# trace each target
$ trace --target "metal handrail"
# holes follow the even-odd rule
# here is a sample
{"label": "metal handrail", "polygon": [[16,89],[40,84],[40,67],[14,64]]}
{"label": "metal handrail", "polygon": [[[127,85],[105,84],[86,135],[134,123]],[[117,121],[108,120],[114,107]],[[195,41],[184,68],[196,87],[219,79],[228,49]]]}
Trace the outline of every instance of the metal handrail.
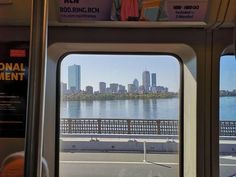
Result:
{"label": "metal handrail", "polygon": [[48,15],[48,0],[32,0],[31,19],[30,47],[29,67],[28,92],[26,123],[26,129],[25,152],[25,177],[41,177],[42,162],[43,126],[44,118],[45,88],[46,62],[47,40],[47,35],[48,21],[47,23]]}
{"label": "metal handrail", "polygon": [[[78,119],[72,118],[60,118],[60,131],[61,135],[72,134],[125,134],[129,135],[131,134],[136,135],[140,134],[153,135],[179,135],[178,127],[179,128],[178,120],[174,120],[158,119],[155,120],[151,119],[96,119],[92,118],[90,119],[76,118]],[[236,121],[220,121],[220,136],[236,136]]]}

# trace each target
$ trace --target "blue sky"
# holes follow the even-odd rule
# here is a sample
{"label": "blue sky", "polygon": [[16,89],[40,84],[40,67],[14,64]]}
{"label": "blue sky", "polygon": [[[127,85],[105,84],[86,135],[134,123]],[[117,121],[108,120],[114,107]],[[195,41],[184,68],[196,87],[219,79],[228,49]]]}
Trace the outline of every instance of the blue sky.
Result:
{"label": "blue sky", "polygon": [[150,71],[150,73],[157,73],[157,85],[168,87],[170,91],[178,92],[179,88],[180,70],[180,65],[178,61],[175,57],[167,55],[112,55],[78,54],[72,54],[65,57],[61,64],[61,81],[67,83],[68,77],[68,66],[76,64],[81,66],[81,89],[84,90],[87,85],[93,86],[95,91],[98,90],[98,86],[99,82],[106,82],[107,86],[111,83],[116,83],[124,85],[127,90],[127,84],[132,83],[135,78],[137,78],[141,86],[142,82],[142,72],[146,70]]}
{"label": "blue sky", "polygon": [[[157,85],[168,87],[170,91],[178,92],[179,86],[179,81],[180,67],[179,63],[175,57],[166,55],[150,55],[146,56],[142,55],[108,55],[74,54],[66,56],[61,65],[62,70],[61,75],[61,81],[67,83],[68,77],[68,66],[75,64],[81,65],[81,88],[84,89],[87,85],[93,86],[95,90],[98,90],[98,84],[100,81],[105,82],[108,84],[113,83],[118,83],[126,86],[127,89],[127,84],[132,83],[135,78],[137,78],[141,86],[142,82],[142,72],[147,69],[151,73],[157,73]],[[231,55],[221,56],[220,65],[220,90],[230,90],[236,89],[236,61],[235,56]]]}
{"label": "blue sky", "polygon": [[236,60],[234,55],[225,55],[227,56],[222,56],[220,62],[220,90],[226,90],[233,91],[231,90],[236,89]]}

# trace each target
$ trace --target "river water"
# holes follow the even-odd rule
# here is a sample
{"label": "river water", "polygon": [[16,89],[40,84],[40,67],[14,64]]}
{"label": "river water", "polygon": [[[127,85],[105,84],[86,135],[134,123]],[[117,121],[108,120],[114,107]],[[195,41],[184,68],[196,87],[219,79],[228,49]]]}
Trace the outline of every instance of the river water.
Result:
{"label": "river water", "polygon": [[[165,99],[147,99],[141,100],[143,99],[137,100],[139,99],[133,100],[109,100],[103,101],[99,100],[89,101],[61,101],[61,118],[91,118],[124,119],[179,119],[179,106],[180,106],[178,98],[167,98]],[[232,120],[236,121],[236,97],[220,97],[220,116],[221,120]]]}

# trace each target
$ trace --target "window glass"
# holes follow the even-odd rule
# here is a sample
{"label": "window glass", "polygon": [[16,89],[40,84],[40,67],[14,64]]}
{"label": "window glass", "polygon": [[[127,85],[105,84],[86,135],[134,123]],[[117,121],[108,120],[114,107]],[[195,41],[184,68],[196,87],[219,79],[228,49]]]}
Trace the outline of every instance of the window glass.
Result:
{"label": "window glass", "polygon": [[220,177],[231,177],[236,176],[236,60],[234,55],[226,55],[221,57],[220,64],[220,119],[219,126],[220,130],[219,135],[220,135],[219,139],[220,139],[219,145],[220,145],[219,149],[220,159]]}
{"label": "window glass", "polygon": [[60,68],[60,139],[59,166],[59,176],[64,177],[70,177],[74,176],[79,177],[179,177],[179,125],[181,112],[180,95],[180,63],[175,57],[168,55],[148,55],[126,54],[69,54],[62,60]]}

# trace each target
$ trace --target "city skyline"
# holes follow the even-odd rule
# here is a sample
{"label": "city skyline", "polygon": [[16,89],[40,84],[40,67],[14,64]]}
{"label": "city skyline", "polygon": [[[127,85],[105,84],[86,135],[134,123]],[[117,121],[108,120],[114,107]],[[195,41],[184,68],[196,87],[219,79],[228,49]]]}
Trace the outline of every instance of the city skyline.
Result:
{"label": "city skyline", "polygon": [[85,88],[80,88],[81,74],[80,75],[81,67],[82,66],[74,64],[75,65],[73,65],[68,66],[68,83],[63,83],[62,81],[63,89],[61,90],[79,91],[83,91],[91,93],[95,92],[104,93],[126,93],[126,92],[130,93],[134,93],[143,92],[143,93],[147,92],[151,92],[164,91],[162,90],[168,91],[168,88],[163,86],[157,85],[157,81],[156,74],[158,73],[151,73],[151,76],[149,71],[143,71],[142,74],[142,81],[143,85],[139,85],[139,80],[136,78],[133,79],[132,83],[130,83],[126,86],[116,82],[111,83],[107,83],[103,81],[99,81],[99,89],[95,91],[93,85],[85,86]]}
{"label": "city skyline", "polygon": [[[86,86],[93,86],[94,91],[99,90],[99,82],[106,82],[106,84],[117,83],[120,85],[124,85],[128,90],[128,84],[133,84],[134,79],[138,79],[139,85],[142,85],[142,71],[148,70],[151,74],[156,73],[158,80],[156,85],[161,85],[169,88],[170,91],[174,92],[178,92],[179,88],[180,70],[180,66],[178,61],[175,57],[167,55],[117,55],[106,55],[84,54],[72,54],[74,55],[69,55],[62,61],[61,66],[61,82],[68,83],[68,77],[67,79],[68,71],[68,66],[76,64],[81,66],[81,89],[85,90]],[[169,70],[165,68],[169,68]]]}
{"label": "city skyline", "polygon": [[[124,85],[131,83],[132,79],[131,77],[136,78],[135,73],[138,69],[143,72],[147,67],[150,72],[158,72],[158,81],[159,85],[164,85],[169,88],[170,91],[174,92],[178,92],[179,86],[179,75],[180,71],[179,62],[173,56],[165,55],[152,55],[144,56],[136,55],[132,56],[122,55],[106,55],[84,54],[72,54],[65,57],[61,64],[61,82],[68,83],[67,78],[68,73],[68,69],[67,69],[69,65],[77,64],[86,66],[86,68],[82,70],[81,74],[82,76],[87,75],[87,77],[82,79],[81,83],[81,87],[84,88],[88,85],[93,85],[96,91],[99,89],[99,85],[94,85],[94,82],[98,82],[94,79],[101,80],[105,80],[110,83],[114,82],[115,78],[119,77],[119,81],[120,80],[124,81]],[[236,78],[231,76],[236,74],[236,63],[235,56],[231,55],[225,55],[221,57],[220,68],[220,90],[227,90],[231,91],[236,89]],[[111,75],[107,74],[112,71],[108,68],[106,73],[107,66],[111,66],[115,67],[115,71]],[[99,74],[97,78],[91,78],[95,71]],[[132,73],[127,71],[127,68],[132,68],[132,72],[135,68],[136,70]],[[120,67],[121,74],[117,74],[119,69],[117,69],[116,65]],[[141,75],[137,76],[139,81],[141,81]],[[133,68],[131,63],[135,63]],[[98,65],[98,69],[93,67]],[[95,70],[89,73],[89,71],[94,69]],[[121,68],[121,65],[125,66]],[[123,73],[127,73],[127,77],[125,74]],[[89,66],[92,64],[94,66]],[[111,79],[113,76],[113,80]]]}

